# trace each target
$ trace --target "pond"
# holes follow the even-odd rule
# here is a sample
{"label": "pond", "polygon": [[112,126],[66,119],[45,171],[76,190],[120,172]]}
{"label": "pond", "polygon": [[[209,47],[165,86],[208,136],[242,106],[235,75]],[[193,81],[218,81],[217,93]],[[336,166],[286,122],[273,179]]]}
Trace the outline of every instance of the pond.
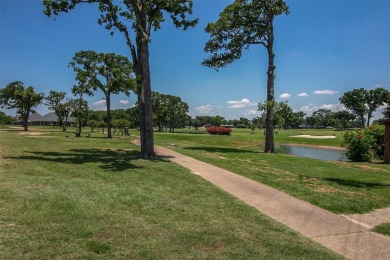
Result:
{"label": "pond", "polygon": [[283,144],[284,145],[274,145],[278,152],[278,150],[282,153],[303,157],[312,158],[327,161],[348,161],[347,157],[346,156],[345,151],[339,150],[319,148],[308,147],[302,146],[287,145]]}

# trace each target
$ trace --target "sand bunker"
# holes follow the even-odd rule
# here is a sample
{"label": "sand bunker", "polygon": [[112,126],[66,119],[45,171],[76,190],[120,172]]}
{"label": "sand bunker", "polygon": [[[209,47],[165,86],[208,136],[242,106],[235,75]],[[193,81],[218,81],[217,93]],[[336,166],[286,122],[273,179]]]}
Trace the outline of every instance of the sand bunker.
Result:
{"label": "sand bunker", "polygon": [[21,135],[34,136],[42,135],[44,133],[40,132],[20,132],[19,134]]}
{"label": "sand bunker", "polygon": [[294,136],[289,136],[292,137],[306,138],[317,139],[329,139],[336,138],[336,136],[319,136],[303,135],[298,135]]}

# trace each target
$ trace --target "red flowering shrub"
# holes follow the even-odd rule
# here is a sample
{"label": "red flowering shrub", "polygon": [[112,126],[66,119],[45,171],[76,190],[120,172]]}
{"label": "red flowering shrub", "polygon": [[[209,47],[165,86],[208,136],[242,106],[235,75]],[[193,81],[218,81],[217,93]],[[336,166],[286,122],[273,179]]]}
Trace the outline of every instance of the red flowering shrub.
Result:
{"label": "red flowering shrub", "polygon": [[348,131],[344,133],[344,139],[342,143],[347,149],[346,154],[349,160],[356,161],[364,161],[362,162],[371,161],[374,159],[383,159],[384,155],[384,149],[385,129],[383,125],[374,125],[366,128],[362,130],[354,131]]}
{"label": "red flowering shrub", "polygon": [[220,127],[210,126],[212,127],[207,127],[206,129],[207,133],[211,134],[226,135],[230,135],[230,134],[232,130],[232,129],[224,127]]}

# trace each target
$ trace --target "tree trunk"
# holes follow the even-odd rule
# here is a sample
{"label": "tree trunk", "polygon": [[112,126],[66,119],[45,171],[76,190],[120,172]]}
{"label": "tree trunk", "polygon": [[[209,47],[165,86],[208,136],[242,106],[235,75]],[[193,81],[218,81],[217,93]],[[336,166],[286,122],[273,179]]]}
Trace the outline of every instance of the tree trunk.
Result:
{"label": "tree trunk", "polygon": [[264,153],[274,153],[274,80],[275,78],[274,71],[276,67],[274,65],[274,58],[275,56],[273,52],[273,27],[271,26],[268,45],[267,47],[268,57],[268,61],[267,84],[267,106],[266,123],[266,127],[265,146]]}
{"label": "tree trunk", "polygon": [[365,125],[364,116],[365,115],[361,115],[361,126],[363,129]]}
{"label": "tree trunk", "polygon": [[106,137],[111,138],[112,138],[111,129],[111,119],[110,102],[110,96],[108,95],[106,95],[106,99],[107,115],[107,130],[108,136]]}
{"label": "tree trunk", "polygon": [[369,111],[367,115],[367,122],[366,126],[368,127],[370,124],[370,120],[372,116],[372,112]]}
{"label": "tree trunk", "polygon": [[27,111],[23,117],[24,131],[28,131],[28,125],[29,111]]}
{"label": "tree trunk", "polygon": [[[142,39],[142,35],[137,35],[137,45],[139,57],[138,58],[137,70],[136,74],[137,78],[137,85],[139,112],[140,130],[141,152],[141,157],[145,159],[149,159],[154,158],[153,132],[152,110],[151,87],[150,73],[149,62],[149,50],[148,41]],[[142,32],[137,32],[138,34],[142,34]]]}
{"label": "tree trunk", "polygon": [[75,136],[76,137],[81,137],[81,133],[82,129],[81,131],[82,127],[81,125],[82,123],[81,116],[79,116],[78,119],[78,130]]}

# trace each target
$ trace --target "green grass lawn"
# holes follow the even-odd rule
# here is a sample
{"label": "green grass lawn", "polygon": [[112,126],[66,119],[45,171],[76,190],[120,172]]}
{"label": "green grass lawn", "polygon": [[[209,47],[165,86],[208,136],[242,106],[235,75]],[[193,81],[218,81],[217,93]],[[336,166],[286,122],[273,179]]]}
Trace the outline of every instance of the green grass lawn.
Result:
{"label": "green grass lawn", "polygon": [[[155,133],[156,145],[168,146],[172,143],[177,144],[176,151],[231,171],[280,190],[300,199],[305,200],[313,204],[336,213],[363,213],[376,209],[390,206],[390,165],[378,164],[344,162],[329,162],[280,154],[266,154],[262,152],[264,139],[259,133],[251,134],[250,129],[233,129],[232,136],[220,136],[201,134],[177,134]],[[342,132],[330,130],[284,130],[279,132],[276,141],[286,142],[292,138],[290,143],[295,142],[320,145],[330,145],[329,140],[296,138],[288,137],[292,135],[304,134],[319,135],[327,135],[336,134],[337,138],[333,139],[336,146]]]}
{"label": "green grass lawn", "polygon": [[73,130],[63,134],[54,128],[39,128],[35,134],[33,128],[28,134],[17,131],[0,132],[0,259],[93,259],[97,258],[112,259],[269,259],[337,259],[341,257],[267,217],[185,169],[163,159],[148,161],[137,159],[138,147],[131,145],[129,137],[116,136],[112,139],[105,139],[101,133],[93,133],[90,137],[74,138]]}
{"label": "green grass lawn", "polygon": [[372,231],[383,234],[389,236],[390,236],[390,223],[384,223],[382,224],[377,226],[372,229]]}
{"label": "green grass lawn", "polygon": [[[341,143],[343,134],[343,131],[334,130],[330,129],[299,129],[279,130],[275,129],[275,142],[278,143],[301,144],[313,145],[322,146],[330,146],[341,147]],[[249,129],[241,129],[233,128],[231,136],[232,146],[241,146],[257,144],[262,145],[264,142],[264,129],[257,129],[253,132]],[[206,134],[205,128],[201,127],[196,130],[194,128],[188,129],[179,129],[174,131],[177,133],[186,134],[190,134],[192,138],[196,138],[196,140],[202,139]],[[334,136],[337,138],[329,139],[313,139],[294,137],[298,135],[328,136]],[[198,134],[200,135],[193,135]]]}

